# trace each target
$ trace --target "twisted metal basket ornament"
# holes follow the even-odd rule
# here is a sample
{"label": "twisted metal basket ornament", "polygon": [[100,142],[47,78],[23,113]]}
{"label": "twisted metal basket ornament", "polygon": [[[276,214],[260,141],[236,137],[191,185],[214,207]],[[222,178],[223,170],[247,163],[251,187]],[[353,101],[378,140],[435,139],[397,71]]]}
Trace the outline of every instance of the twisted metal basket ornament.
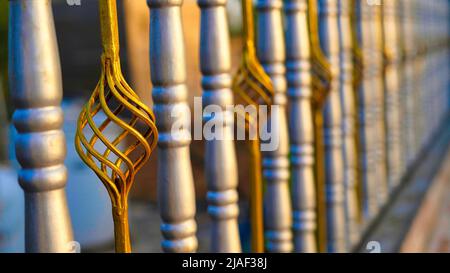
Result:
{"label": "twisted metal basket ornament", "polygon": [[[88,102],[84,106],[79,116],[75,141],[76,150],[83,161],[94,171],[106,188],[111,199],[115,234],[115,252],[130,253],[131,249],[128,220],[127,199],[136,174],[148,159],[157,142],[158,134],[155,124],[155,118],[151,110],[141,102],[138,96],[125,81],[120,69],[119,46],[119,41],[116,0],[99,0],[103,53],[101,57],[102,70],[100,79]],[[105,134],[105,130],[112,127],[121,129],[120,133],[111,140]]]}
{"label": "twisted metal basket ornament", "polygon": [[320,43],[318,19],[318,5],[317,0],[308,0],[308,17],[311,48],[312,80],[312,85],[313,91],[312,100],[314,115],[314,133],[315,139],[314,143],[315,157],[315,163],[314,168],[316,184],[316,207],[318,218],[317,239],[319,252],[326,252],[326,216],[325,183],[325,161],[324,138],[323,128],[324,124],[322,111],[330,89],[330,85],[332,78],[330,64],[322,52]]}
{"label": "twisted metal basket ornament", "polygon": [[[257,57],[254,42],[254,29],[252,0],[242,0],[244,40],[243,55],[241,65],[233,79],[232,89],[236,96],[237,101],[245,105],[250,105],[255,106],[258,110],[261,105],[268,106],[269,111],[273,101],[274,92],[270,77],[266,74]],[[248,133],[253,128],[256,133],[256,137],[249,140],[249,147],[251,162],[250,198],[251,236],[251,247],[253,252],[259,253],[264,252],[263,213],[263,185],[261,173],[261,157],[260,144],[258,132],[258,114],[251,116],[246,113],[241,113],[237,113],[245,118],[245,128]]]}

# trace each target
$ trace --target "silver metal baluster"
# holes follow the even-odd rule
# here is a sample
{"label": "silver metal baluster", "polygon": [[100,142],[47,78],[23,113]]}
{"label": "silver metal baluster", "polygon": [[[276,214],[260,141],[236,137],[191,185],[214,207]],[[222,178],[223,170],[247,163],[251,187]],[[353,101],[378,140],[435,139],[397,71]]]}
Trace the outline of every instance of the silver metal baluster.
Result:
{"label": "silver metal baluster", "polygon": [[419,35],[419,18],[418,1],[412,0],[410,4],[411,14],[412,15],[411,22],[411,28],[414,44],[414,54],[413,67],[414,71],[413,78],[413,93],[414,107],[413,111],[414,115],[414,149],[414,159],[416,159],[421,148],[421,144],[423,133],[422,125],[423,125],[423,110],[421,106],[422,98],[420,85],[422,81],[423,71],[422,72],[423,60],[423,55],[421,51],[421,41]]}
{"label": "silver metal baluster", "polygon": [[271,78],[274,88],[274,104],[279,106],[279,111],[274,112],[269,122],[269,128],[273,128],[272,133],[278,134],[279,141],[278,146],[274,151],[263,152],[263,176],[267,184],[264,203],[265,211],[265,236],[267,240],[266,249],[270,252],[291,252],[293,249],[291,227],[292,229],[292,213],[289,189],[289,161],[288,157],[289,149],[289,141],[285,106],[287,102],[286,95],[285,62],[285,49],[282,16],[281,17],[282,0],[257,0],[256,4],[257,14],[257,55],[266,72]]}
{"label": "silver metal baluster", "polygon": [[399,17],[399,21],[400,37],[402,48],[401,82],[400,99],[401,103],[400,107],[401,113],[401,135],[402,143],[401,147],[402,153],[402,158],[401,162],[402,170],[402,175],[405,175],[407,171],[409,163],[408,160],[409,149],[408,132],[408,128],[409,122],[407,122],[408,105],[407,92],[409,88],[407,62],[406,41],[405,14],[403,6],[404,6],[404,2],[400,1],[397,2],[397,6]]}
{"label": "silver metal baluster", "polygon": [[401,150],[400,126],[401,122],[400,115],[400,74],[399,76],[401,59],[400,50],[398,45],[399,39],[399,31],[397,21],[398,13],[396,7],[396,0],[383,0],[384,40],[384,48],[388,61],[385,71],[386,83],[385,81],[386,95],[386,116],[387,139],[388,179],[388,184],[391,191],[397,186],[400,181]]}
{"label": "silver metal baluster", "polygon": [[344,161],[345,200],[346,223],[346,241],[348,251],[355,244],[359,237],[358,216],[357,181],[357,170],[355,122],[356,115],[354,91],[353,86],[353,71],[352,32],[352,28],[350,14],[350,6],[352,1],[348,0],[339,0],[339,12],[338,17],[340,52],[340,80],[339,91],[343,117],[342,121],[343,139]]}
{"label": "silver metal baluster", "polygon": [[385,99],[383,71],[384,61],[382,20],[381,15],[381,5],[370,5],[371,18],[370,22],[371,26],[371,53],[373,73],[373,108],[375,132],[375,150],[374,154],[375,160],[376,177],[378,206],[382,207],[385,203],[388,197],[388,191],[386,163],[386,140],[385,117]]}
{"label": "silver metal baluster", "polygon": [[22,168],[19,172],[19,182],[25,193],[25,213],[26,225],[25,230],[26,252],[67,252],[72,251],[73,234],[66,200],[65,189],[67,174],[67,170],[64,164],[66,153],[66,147],[65,136],[62,130],[63,120],[63,112],[60,106],[62,98],[62,85],[58,50],[50,0],[14,0],[10,3],[9,64],[9,76],[11,91],[15,108],[13,116],[13,121],[18,133],[15,140],[16,156]]}
{"label": "silver metal baluster", "polygon": [[345,239],[345,228],[344,179],[344,170],[342,136],[342,118],[340,101],[339,86],[340,79],[339,54],[340,53],[338,27],[338,0],[319,0],[319,25],[320,39],[324,53],[328,59],[330,63],[332,77],[329,96],[325,104],[324,111],[325,162],[326,174],[327,227],[328,252],[344,252],[346,248]]}
{"label": "silver metal baluster", "polygon": [[307,13],[307,0],[286,0],[284,5],[286,17],[286,61],[288,89],[287,93],[290,105],[289,110],[289,129],[291,158],[293,213],[294,247],[294,252],[316,252],[318,247],[315,234],[317,227],[315,182],[314,177],[314,135],[312,101],[311,51],[310,46]]}
{"label": "silver metal baluster", "polygon": [[187,103],[188,90],[185,83],[186,79],[186,71],[183,32],[181,18],[181,8],[182,0],[147,0],[150,11],[150,54],[151,76],[153,88],[154,111],[159,132],[158,149],[158,202],[162,220],[161,229],[163,235],[162,248],[165,252],[195,252],[197,248],[195,213],[196,211],[194,186],[190,158],[189,146],[191,139],[189,130],[190,122],[189,107]]}
{"label": "silver metal baluster", "polygon": [[413,62],[414,49],[411,24],[410,1],[401,1],[403,28],[402,31],[405,54],[405,58],[403,68],[403,92],[402,101],[404,101],[404,113],[403,117],[404,125],[404,133],[403,137],[405,145],[404,151],[405,171],[410,167],[415,155],[414,146],[414,117],[413,84],[414,71]]}
{"label": "silver metal baluster", "polygon": [[[215,128],[222,131],[223,139],[215,140],[206,140],[205,165],[206,179],[208,187],[207,199],[209,204],[208,211],[212,219],[211,238],[211,252],[241,252],[241,249],[237,218],[239,213],[237,185],[238,185],[236,157],[233,139],[233,126],[234,118],[233,113],[226,111],[226,106],[233,104],[233,96],[231,90],[231,78],[230,74],[231,64],[228,24],[226,16],[226,0],[198,0],[198,4],[201,8],[200,53],[201,70],[203,74],[202,84],[203,90],[203,100],[205,113],[203,118],[205,122],[224,124],[222,128]],[[212,113],[206,109],[211,104],[219,106],[223,112],[217,113]]]}
{"label": "silver metal baluster", "polygon": [[374,132],[372,106],[373,97],[372,94],[372,76],[373,72],[370,65],[371,46],[370,23],[370,16],[369,7],[365,1],[357,1],[356,11],[358,19],[358,30],[363,56],[363,80],[359,92],[359,115],[360,133],[361,139],[360,143],[363,190],[363,208],[365,221],[369,221],[376,213],[378,208],[375,171],[374,166],[373,148],[374,142],[373,143]]}

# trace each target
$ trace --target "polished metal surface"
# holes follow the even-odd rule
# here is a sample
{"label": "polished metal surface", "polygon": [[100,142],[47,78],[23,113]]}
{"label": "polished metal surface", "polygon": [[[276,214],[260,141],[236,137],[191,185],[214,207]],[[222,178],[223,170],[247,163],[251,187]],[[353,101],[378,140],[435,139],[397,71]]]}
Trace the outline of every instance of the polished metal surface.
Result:
{"label": "polished metal surface", "polygon": [[241,246],[238,227],[238,216],[239,212],[237,187],[238,183],[236,154],[233,141],[233,125],[234,120],[233,113],[226,110],[226,106],[233,105],[233,95],[231,89],[231,62],[228,23],[226,15],[226,0],[197,0],[201,10],[200,49],[200,61],[202,74],[203,100],[203,108],[206,110],[209,105],[219,106],[223,112],[213,113],[206,111],[203,117],[204,122],[223,122],[223,127],[215,130],[222,130],[224,139],[205,140],[205,176],[208,188],[207,198],[208,204],[208,213],[212,218],[210,252],[241,252]]}
{"label": "polished metal surface", "polygon": [[372,81],[373,89],[373,114],[375,130],[376,133],[374,143],[374,157],[376,177],[378,207],[382,207],[387,200],[388,196],[387,171],[386,158],[386,149],[385,108],[385,100],[384,79],[383,70],[384,72],[383,35],[381,9],[381,5],[372,5],[369,7],[370,11],[370,31],[371,39],[371,65],[370,69],[373,69],[373,77]]}
{"label": "polished metal surface", "polygon": [[66,200],[65,187],[67,176],[67,170],[64,164],[66,154],[65,137],[62,130],[63,120],[63,113],[60,106],[62,98],[62,86],[59,57],[50,0],[11,0],[10,4],[9,55],[9,75],[11,94],[14,104],[13,122],[18,133],[15,139],[16,155],[18,161],[22,167],[19,172],[19,182],[25,194],[25,243],[26,252],[71,252],[73,238],[71,224]]}
{"label": "polished metal surface", "polygon": [[342,133],[342,110],[340,102],[339,86],[340,84],[340,66],[339,57],[340,51],[338,21],[338,0],[319,0],[319,29],[321,45],[325,55],[330,63],[332,79],[330,85],[330,91],[329,96],[326,101],[323,113],[324,117],[324,130],[326,181],[327,224],[327,246],[328,252],[342,252],[346,251],[345,234],[346,229],[345,212],[344,157]]}
{"label": "polished metal surface", "polygon": [[391,192],[400,182],[401,174],[401,147],[400,128],[401,124],[400,113],[400,100],[401,78],[400,72],[401,64],[401,49],[399,45],[398,6],[395,0],[384,0],[383,5],[383,15],[384,53],[386,57],[385,80],[386,130],[387,128],[386,139],[387,163],[388,172],[387,177],[387,183]]}
{"label": "polished metal surface", "polygon": [[317,251],[317,239],[315,234],[317,228],[315,180],[314,175],[314,133],[312,101],[312,85],[311,56],[307,10],[307,0],[287,0],[284,5],[286,20],[286,64],[287,92],[289,103],[289,120],[290,154],[292,190],[294,245],[294,252],[307,252],[312,253]]}
{"label": "polished metal surface", "polygon": [[265,208],[265,236],[267,240],[266,246],[266,250],[270,252],[291,252],[293,248],[291,226],[292,228],[292,211],[289,190],[289,161],[288,157],[289,149],[289,141],[286,112],[286,106],[287,100],[286,96],[285,59],[285,51],[282,15],[282,0],[256,0],[257,19],[256,23],[257,35],[256,45],[258,57],[266,72],[272,80],[274,91],[274,105],[279,106],[279,111],[272,112],[269,128],[273,128],[279,140],[279,146],[273,151],[269,151],[263,152],[263,176],[266,182],[266,190],[264,202]]}
{"label": "polished metal surface", "polygon": [[415,128],[414,111],[415,105],[414,66],[415,46],[413,27],[413,11],[411,5],[407,5],[411,0],[400,2],[402,26],[402,41],[404,57],[403,68],[403,86],[401,99],[403,102],[402,108],[403,112],[403,131],[402,138],[404,143],[402,160],[405,165],[405,171],[410,168],[415,156],[416,151],[415,142],[415,133],[414,135]]}
{"label": "polished metal surface", "polygon": [[360,151],[362,174],[362,180],[363,192],[362,196],[363,202],[363,215],[366,222],[375,216],[378,210],[377,191],[377,181],[375,167],[376,162],[374,156],[375,143],[374,138],[376,133],[374,124],[373,103],[374,99],[372,81],[374,73],[371,64],[372,46],[370,18],[370,6],[364,1],[356,1],[357,4],[356,11],[358,26],[358,35],[360,42],[363,55],[362,61],[363,63],[363,78],[358,95],[358,99],[360,134]]}
{"label": "polished metal surface", "polygon": [[181,0],[147,0],[150,11],[150,55],[151,79],[153,86],[154,113],[156,117],[159,134],[158,147],[158,203],[162,220],[161,229],[163,237],[162,248],[164,252],[195,252],[198,244],[196,236],[197,225],[194,218],[196,211],[194,185],[189,148],[191,138],[189,130],[190,120],[187,101],[188,91],[186,85],[186,74],[185,53],[182,22],[181,21]]}
{"label": "polished metal surface", "polygon": [[357,148],[355,127],[356,111],[355,92],[353,84],[353,65],[352,24],[350,16],[351,6],[354,2],[350,0],[339,0],[338,13],[339,38],[340,52],[339,58],[340,72],[340,80],[339,87],[340,99],[342,110],[342,124],[343,140],[344,162],[345,200],[346,230],[346,248],[349,249],[356,243],[359,237],[359,215],[357,187],[357,180],[358,176],[357,171]]}

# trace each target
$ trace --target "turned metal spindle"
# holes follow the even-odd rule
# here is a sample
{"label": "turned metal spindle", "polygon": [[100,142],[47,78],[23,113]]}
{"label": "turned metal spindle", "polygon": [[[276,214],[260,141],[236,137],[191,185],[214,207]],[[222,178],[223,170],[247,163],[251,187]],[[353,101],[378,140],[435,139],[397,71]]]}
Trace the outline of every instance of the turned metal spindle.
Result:
{"label": "turned metal spindle", "polygon": [[163,237],[162,248],[164,252],[195,252],[198,244],[196,236],[197,225],[194,218],[196,211],[194,185],[189,148],[191,138],[189,130],[190,124],[189,107],[187,103],[188,91],[186,85],[186,70],[182,22],[181,21],[181,8],[182,0],[147,0],[150,11],[150,55],[151,79],[153,86],[154,113],[156,117],[159,134],[158,145],[158,203],[162,221],[161,228]]}
{"label": "turned metal spindle", "polygon": [[414,79],[414,41],[412,33],[412,16],[410,6],[410,0],[399,2],[402,14],[401,18],[402,20],[402,42],[404,58],[403,65],[403,87],[401,100],[403,101],[403,133],[402,137],[404,145],[403,151],[404,171],[407,171],[411,165],[415,155],[414,142],[415,137],[414,134]]}
{"label": "turned metal spindle", "polygon": [[407,126],[409,122],[407,122],[407,99],[406,95],[408,86],[406,63],[407,56],[406,52],[405,25],[405,17],[403,9],[404,2],[398,1],[396,9],[397,9],[398,17],[397,22],[399,30],[399,41],[401,52],[400,78],[401,82],[400,97],[400,103],[399,107],[401,123],[400,128],[400,136],[402,140],[400,148],[401,150],[401,159],[400,163],[401,167],[401,175],[403,176],[406,174],[408,166],[408,137]]}
{"label": "turned metal spindle", "polygon": [[212,220],[211,235],[211,252],[241,252],[241,249],[237,219],[239,214],[237,184],[238,186],[236,155],[233,140],[233,124],[234,120],[233,113],[226,110],[226,105],[233,105],[233,95],[231,89],[231,63],[229,33],[226,12],[226,0],[197,0],[201,9],[200,52],[200,61],[202,74],[203,100],[204,108],[211,104],[220,106],[222,112],[214,114],[206,111],[203,117],[204,121],[213,123],[217,121],[223,123],[223,127],[215,130],[222,130],[223,139],[206,140],[205,149],[205,175],[208,187],[207,200],[209,205],[208,210]]}
{"label": "turned metal spindle", "polygon": [[362,193],[363,217],[367,221],[374,217],[378,209],[376,181],[376,175],[374,165],[373,148],[374,129],[373,122],[372,103],[373,99],[371,82],[373,73],[370,64],[371,47],[370,30],[370,17],[369,7],[365,1],[356,1],[356,7],[355,11],[358,25],[358,37],[361,45],[363,69],[362,74],[363,78],[358,93],[359,123],[360,137],[359,145],[362,174]]}
{"label": "turned metal spindle", "polygon": [[330,94],[326,101],[323,113],[324,117],[324,130],[325,156],[327,219],[327,247],[329,252],[344,252],[346,248],[345,239],[345,229],[344,178],[344,170],[342,138],[342,111],[340,103],[339,86],[340,69],[339,64],[339,54],[340,50],[338,28],[338,0],[319,0],[319,27],[320,39],[323,51],[330,63],[331,72],[332,78],[330,84]]}
{"label": "turned metal spindle", "polygon": [[358,160],[357,156],[355,124],[356,115],[354,89],[353,65],[352,24],[350,15],[351,7],[354,1],[348,0],[339,0],[339,12],[338,17],[340,52],[339,58],[340,68],[340,78],[339,91],[343,117],[342,120],[343,142],[344,160],[345,194],[346,232],[346,237],[347,249],[349,249],[357,242],[359,235],[358,219],[359,215],[357,187],[357,180],[358,176],[357,172]]}
{"label": "turned metal spindle", "polygon": [[386,58],[385,77],[386,99],[386,126],[387,132],[386,143],[388,174],[388,184],[391,192],[399,183],[401,172],[401,147],[400,128],[401,124],[400,113],[400,97],[401,81],[400,69],[401,55],[400,48],[398,44],[399,40],[399,30],[397,21],[398,13],[396,0],[383,0],[384,54]]}
{"label": "turned metal spindle", "polygon": [[421,105],[422,99],[422,92],[423,90],[419,87],[422,81],[423,71],[423,57],[419,30],[418,26],[419,22],[418,1],[413,0],[408,4],[410,5],[411,25],[412,37],[414,45],[413,46],[414,50],[413,69],[414,69],[413,76],[413,91],[413,108],[414,118],[413,131],[414,137],[413,141],[414,153],[414,159],[416,159],[420,150],[423,133],[423,113]]}
{"label": "turned metal spindle", "polygon": [[277,128],[277,132],[272,129],[273,133],[277,133],[279,141],[278,146],[274,151],[269,151],[263,152],[263,159],[262,164],[263,172],[263,176],[266,182],[266,188],[264,204],[265,206],[265,236],[267,240],[266,249],[270,252],[291,252],[293,248],[291,227],[292,223],[291,206],[289,188],[289,161],[288,157],[289,149],[289,144],[288,131],[285,106],[287,102],[286,95],[285,62],[285,54],[282,15],[281,11],[282,5],[282,0],[259,0],[256,2],[257,18],[257,43],[256,41],[257,54],[262,65],[269,77],[271,78],[274,90],[274,105],[277,105],[279,110],[273,113],[269,121],[269,128]]}
{"label": "turned metal spindle", "polygon": [[386,162],[386,140],[385,117],[385,101],[384,80],[383,69],[384,71],[383,37],[381,11],[381,5],[372,5],[370,8],[370,12],[371,48],[371,64],[373,71],[373,107],[374,123],[376,135],[374,145],[375,145],[374,158],[376,177],[378,207],[382,207],[385,203],[388,196],[388,192]]}
{"label": "turned metal spindle", "polygon": [[58,50],[50,0],[14,0],[9,2],[10,9],[9,44],[9,73],[10,88],[15,110],[13,116],[13,121],[18,133],[15,140],[16,153],[17,159],[22,168],[19,172],[19,183],[25,193],[25,244],[26,252],[68,252],[73,249],[71,244],[73,237],[70,219],[66,201],[65,188],[67,176],[67,170],[64,164],[66,153],[66,140],[62,130],[63,120],[63,112],[60,106],[62,98],[62,85]]}
{"label": "turned metal spindle", "polygon": [[312,87],[311,54],[308,25],[307,0],[286,0],[284,6],[286,17],[286,54],[287,82],[288,86],[287,93],[290,105],[289,110],[290,159],[291,167],[293,216],[294,246],[294,252],[317,252],[317,239],[315,234],[317,229],[316,198],[314,171],[314,115],[312,107]]}

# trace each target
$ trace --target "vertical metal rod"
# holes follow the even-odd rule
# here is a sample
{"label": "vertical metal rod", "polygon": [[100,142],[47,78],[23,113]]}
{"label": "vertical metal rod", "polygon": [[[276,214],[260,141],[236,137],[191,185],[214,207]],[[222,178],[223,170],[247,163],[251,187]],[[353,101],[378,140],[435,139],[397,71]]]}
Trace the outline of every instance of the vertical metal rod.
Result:
{"label": "vertical metal rod", "polygon": [[164,252],[195,252],[198,244],[196,236],[197,225],[194,218],[196,211],[194,186],[189,147],[191,139],[189,130],[190,122],[189,107],[187,103],[188,91],[186,85],[186,75],[185,54],[181,16],[181,8],[182,0],[147,0],[150,11],[150,55],[151,77],[153,88],[154,112],[156,117],[159,134],[158,147],[158,202],[162,220],[161,229],[163,237],[162,248]]}
{"label": "vertical metal rod", "polygon": [[382,207],[385,203],[388,197],[388,192],[386,162],[386,139],[385,116],[385,103],[384,80],[384,76],[383,72],[384,68],[383,40],[383,36],[381,12],[381,5],[371,5],[370,7],[371,41],[371,53],[370,57],[372,61],[373,77],[373,109],[375,132],[375,149],[374,154],[377,190],[378,207]]}
{"label": "vertical metal rod", "polygon": [[63,124],[63,112],[60,106],[62,98],[62,85],[58,49],[50,0],[12,0],[10,4],[9,55],[9,73],[10,87],[15,109],[13,116],[13,121],[18,133],[15,142],[17,160],[22,168],[19,172],[19,183],[25,193],[25,230],[26,252],[68,252],[72,249],[70,243],[73,239],[71,224],[66,200],[65,189],[67,174],[67,170],[64,164],[66,153],[66,145],[64,133],[61,128]]}
{"label": "vertical metal rod", "polygon": [[413,150],[413,160],[415,160],[419,152],[422,133],[421,126],[423,117],[420,105],[421,101],[421,89],[419,88],[421,80],[422,74],[421,75],[422,60],[420,50],[420,41],[418,36],[417,27],[418,14],[417,11],[417,2],[414,0],[410,0],[408,4],[408,11],[410,18],[411,42],[414,42],[411,46],[412,51],[412,86],[412,112],[414,116],[412,123],[412,132],[414,136],[412,140]]}
{"label": "vertical metal rod", "polygon": [[364,1],[357,1],[356,12],[358,24],[358,34],[361,45],[363,66],[363,79],[358,96],[360,135],[360,156],[362,172],[363,200],[363,215],[366,222],[375,216],[378,209],[376,180],[376,175],[374,165],[375,164],[373,155],[374,147],[374,130],[372,104],[373,106],[373,94],[372,84],[373,70],[370,63],[371,55],[370,15],[368,4]]}
{"label": "vertical metal rod", "polygon": [[315,235],[317,227],[316,202],[316,193],[314,175],[314,133],[312,99],[311,53],[308,27],[307,0],[287,0],[284,5],[286,17],[286,54],[287,82],[288,86],[287,93],[289,101],[289,118],[290,154],[292,189],[293,215],[294,247],[294,252],[317,252],[317,239]]}
{"label": "vertical metal rod", "polygon": [[269,122],[269,128],[272,128],[272,132],[278,134],[279,142],[279,146],[273,151],[263,153],[263,176],[267,184],[264,203],[265,205],[265,236],[267,240],[266,249],[270,252],[291,252],[293,248],[291,227],[292,229],[292,212],[289,189],[289,161],[288,157],[289,149],[289,142],[286,112],[286,105],[287,101],[286,97],[285,60],[285,49],[282,16],[281,10],[282,6],[282,0],[258,0],[256,3],[257,15],[257,54],[262,65],[272,81],[275,93],[274,100],[274,105],[279,106],[279,111],[274,112]]}
{"label": "vertical metal rod", "polygon": [[249,144],[248,145],[250,157],[250,193],[250,210],[251,232],[251,249],[253,253],[264,253],[264,227],[263,206],[262,208],[263,200],[262,169],[261,154],[260,147],[261,144],[258,132],[255,139],[248,140]]}
{"label": "vertical metal rod", "polygon": [[412,32],[412,16],[410,6],[410,0],[400,2],[402,15],[402,34],[404,55],[403,72],[403,88],[402,92],[403,110],[403,118],[404,126],[403,130],[404,150],[403,160],[405,164],[404,172],[408,170],[414,158],[415,151],[414,146],[414,99],[413,101],[414,96],[413,92],[414,88],[413,84],[414,70],[413,64],[414,54],[413,42],[414,43]]}
{"label": "vertical metal rod", "polygon": [[358,218],[359,213],[357,191],[357,157],[355,123],[356,115],[354,90],[353,83],[354,82],[353,75],[352,27],[351,23],[350,12],[352,0],[339,0],[339,11],[338,18],[340,53],[339,57],[340,69],[340,78],[339,91],[343,117],[342,122],[344,159],[345,202],[346,223],[346,243],[347,249],[351,249],[358,239],[359,235]]}
{"label": "vertical metal rod", "polygon": [[[205,165],[206,180],[208,188],[207,198],[208,204],[208,212],[212,219],[210,252],[241,252],[241,248],[237,218],[239,213],[237,185],[238,185],[236,156],[233,140],[233,129],[234,117],[232,112],[226,110],[226,106],[233,104],[233,97],[231,89],[231,63],[229,33],[226,15],[226,0],[197,0],[201,10],[200,49],[200,62],[202,74],[203,100],[205,113],[203,117],[204,122],[214,124],[218,123],[224,126],[215,129],[221,131],[223,139],[206,140]],[[207,109],[210,104],[220,108],[221,112],[213,113],[217,108]]]}
{"label": "vertical metal rod", "polygon": [[391,192],[399,183],[401,171],[400,165],[401,163],[401,147],[400,128],[401,124],[400,113],[400,78],[400,70],[401,54],[399,44],[399,30],[397,22],[398,14],[396,0],[384,0],[383,3],[384,53],[387,59],[387,63],[385,69],[385,78],[386,98],[385,102],[386,108],[386,117],[387,139],[386,143],[388,174],[388,185]]}
{"label": "vertical metal rod", "polygon": [[330,93],[325,104],[324,113],[324,132],[325,154],[326,182],[327,223],[328,252],[344,252],[346,247],[345,240],[345,228],[344,179],[344,167],[342,137],[342,111],[340,103],[339,84],[340,78],[339,56],[340,50],[338,28],[338,0],[319,0],[319,31],[323,50],[330,63],[332,79],[330,85]]}

